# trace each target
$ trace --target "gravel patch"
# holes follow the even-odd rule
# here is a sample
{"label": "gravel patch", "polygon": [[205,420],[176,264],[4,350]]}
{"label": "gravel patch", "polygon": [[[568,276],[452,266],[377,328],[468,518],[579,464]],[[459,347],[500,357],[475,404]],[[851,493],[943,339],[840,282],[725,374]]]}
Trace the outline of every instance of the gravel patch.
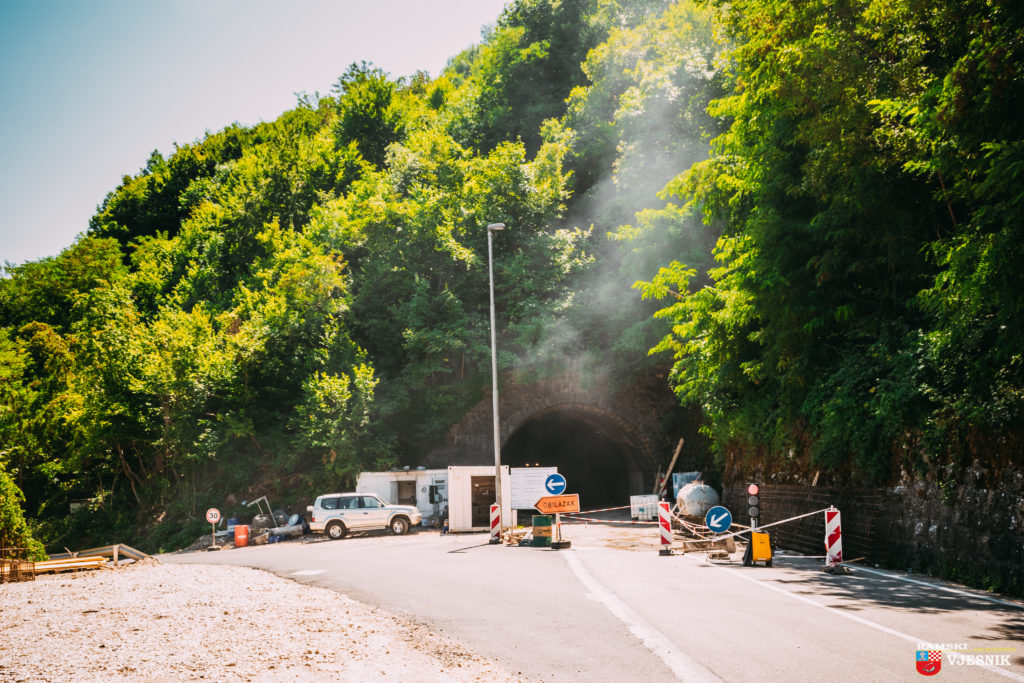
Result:
{"label": "gravel patch", "polygon": [[233,566],[171,565],[149,560],[116,568],[41,576],[36,581],[0,585],[0,681],[235,681],[522,681],[495,664],[415,621],[374,609],[328,589],[300,584],[257,570]]}

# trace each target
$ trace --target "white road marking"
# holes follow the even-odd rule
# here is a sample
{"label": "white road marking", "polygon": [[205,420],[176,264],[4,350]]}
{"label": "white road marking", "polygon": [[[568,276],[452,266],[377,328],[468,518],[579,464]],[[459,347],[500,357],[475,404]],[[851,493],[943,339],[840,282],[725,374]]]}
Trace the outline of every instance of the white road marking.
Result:
{"label": "white road marking", "polygon": [[1024,604],[1017,603],[966,591],[952,588],[924,581],[913,579],[892,573],[875,570],[857,565],[849,565],[856,571],[869,573],[914,584],[938,590],[954,593],[978,600],[986,601],[1018,609],[1024,609]]}
{"label": "white road marking", "polygon": [[[739,571],[715,564],[710,562],[709,565],[726,572],[736,577],[784,595],[807,604],[830,612],[869,627],[915,644],[929,642],[929,640],[903,633],[849,613],[812,600],[804,596],[796,594],[782,588],[746,575]],[[1024,677],[1008,670],[993,666],[983,665],[979,667],[1017,681],[1024,681]]]}
{"label": "white road marking", "polygon": [[326,570],[314,570],[302,570],[294,572],[290,575],[295,576],[311,576],[320,574],[325,573]]}
{"label": "white road marking", "polygon": [[564,553],[563,555],[569,567],[594,598],[601,602],[610,612],[624,623],[628,628],[642,643],[665,663],[680,680],[689,681],[720,681],[721,679],[680,650],[665,636],[596,580],[574,553]]}

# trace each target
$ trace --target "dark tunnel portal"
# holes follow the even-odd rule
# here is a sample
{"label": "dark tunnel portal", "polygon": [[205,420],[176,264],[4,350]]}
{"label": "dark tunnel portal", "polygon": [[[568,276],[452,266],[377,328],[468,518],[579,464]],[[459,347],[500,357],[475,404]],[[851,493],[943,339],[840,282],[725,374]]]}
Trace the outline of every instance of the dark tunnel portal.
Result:
{"label": "dark tunnel portal", "polygon": [[625,435],[616,434],[619,430],[611,425],[603,425],[596,416],[559,412],[535,418],[525,423],[509,437],[501,452],[502,463],[514,467],[534,466],[549,467],[556,466],[567,482],[566,493],[579,493],[582,510],[625,505],[629,503],[630,466],[634,461],[625,440]]}

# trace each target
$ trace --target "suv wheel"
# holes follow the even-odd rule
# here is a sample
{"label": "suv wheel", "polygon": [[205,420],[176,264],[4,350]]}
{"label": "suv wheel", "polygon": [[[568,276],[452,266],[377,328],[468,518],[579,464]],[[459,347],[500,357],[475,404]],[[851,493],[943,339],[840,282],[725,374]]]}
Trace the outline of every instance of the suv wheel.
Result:
{"label": "suv wheel", "polygon": [[395,517],[390,524],[390,529],[393,534],[398,535],[403,535],[408,532],[410,524],[406,518],[402,517]]}
{"label": "suv wheel", "polygon": [[343,538],[347,535],[347,530],[344,524],[339,521],[333,521],[328,524],[325,530],[325,533],[328,538],[332,540],[338,540]]}

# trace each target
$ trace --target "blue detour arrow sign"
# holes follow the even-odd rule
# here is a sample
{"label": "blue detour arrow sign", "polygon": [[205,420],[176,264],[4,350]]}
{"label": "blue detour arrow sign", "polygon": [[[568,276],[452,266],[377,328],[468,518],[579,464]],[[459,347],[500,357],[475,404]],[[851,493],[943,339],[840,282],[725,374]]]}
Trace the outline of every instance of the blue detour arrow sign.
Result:
{"label": "blue detour arrow sign", "polygon": [[705,519],[706,526],[714,533],[720,533],[728,530],[732,523],[732,516],[729,510],[722,506],[713,506],[707,513]]}
{"label": "blue detour arrow sign", "polygon": [[557,495],[563,493],[566,488],[566,480],[564,476],[558,473],[553,473],[546,478],[545,483],[545,488],[547,492],[553,495]]}

